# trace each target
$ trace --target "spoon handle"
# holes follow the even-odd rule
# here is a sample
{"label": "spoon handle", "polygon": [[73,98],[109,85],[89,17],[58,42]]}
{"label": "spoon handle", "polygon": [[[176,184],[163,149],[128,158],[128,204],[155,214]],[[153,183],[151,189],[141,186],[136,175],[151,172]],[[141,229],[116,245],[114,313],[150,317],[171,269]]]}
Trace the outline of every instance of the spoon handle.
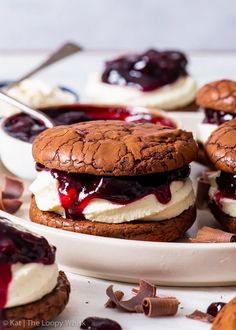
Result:
{"label": "spoon handle", "polygon": [[9,96],[2,91],[0,89],[0,100],[20,109],[22,112],[26,113],[36,119],[40,120],[49,128],[53,127],[54,125],[53,121],[46,115],[43,113],[37,110],[31,108],[12,97]]}
{"label": "spoon handle", "polygon": [[43,69],[44,69],[52,64],[57,62],[65,58],[82,50],[82,48],[74,43],[69,42],[65,44],[57,50],[50,55],[46,60],[29,72],[18,79],[4,88],[4,90],[6,90],[11,87],[17,84],[23,80],[30,77]]}

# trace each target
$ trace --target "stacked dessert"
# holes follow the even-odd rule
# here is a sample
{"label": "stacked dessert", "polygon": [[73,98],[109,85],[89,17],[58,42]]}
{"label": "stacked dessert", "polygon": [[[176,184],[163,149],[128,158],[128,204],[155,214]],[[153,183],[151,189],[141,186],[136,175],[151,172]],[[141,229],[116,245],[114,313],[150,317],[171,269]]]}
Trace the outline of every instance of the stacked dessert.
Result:
{"label": "stacked dessert", "polygon": [[205,85],[198,91],[196,101],[198,105],[204,109],[204,119],[202,123],[198,125],[197,139],[199,146],[199,160],[203,163],[207,162],[204,150],[204,145],[211,134],[220,125],[236,117],[236,81],[228,80],[220,80],[209,83]]}
{"label": "stacked dessert", "polygon": [[20,227],[13,225],[8,219],[0,218],[0,329],[31,329],[39,326],[45,321],[51,320],[60,314],[63,310],[68,302],[70,290],[70,285],[64,273],[59,271],[55,262],[55,248],[49,245],[47,241],[42,237],[37,236]]}
{"label": "stacked dessert", "polygon": [[87,89],[87,93],[90,101],[95,103],[108,104],[119,104],[143,106],[154,108],[159,108],[165,110],[176,110],[187,111],[196,110],[195,100],[196,90],[197,89],[195,80],[187,73],[187,59],[183,53],[176,51],[159,51],[151,49],[141,54],[128,54],[105,63],[104,71],[100,74],[95,74],[90,77]]}
{"label": "stacked dessert", "polygon": [[33,156],[37,164],[38,176],[30,188],[34,196],[31,203],[30,214],[31,220],[41,224],[87,234],[129,239],[163,241],[171,241],[181,237],[194,222],[196,215],[194,194],[192,184],[189,178],[190,170],[189,163],[197,158],[197,145],[193,139],[192,134],[179,129],[158,126],[150,123],[127,123],[120,121],[94,121],[81,123],[69,126],[59,126],[42,132],[35,140],[33,146]]}
{"label": "stacked dessert", "polygon": [[219,170],[216,175],[212,177],[210,190],[209,191],[210,200],[209,207],[215,217],[226,229],[232,233],[236,233],[236,119],[223,124],[212,133],[206,144],[206,152],[209,159],[217,170]]}

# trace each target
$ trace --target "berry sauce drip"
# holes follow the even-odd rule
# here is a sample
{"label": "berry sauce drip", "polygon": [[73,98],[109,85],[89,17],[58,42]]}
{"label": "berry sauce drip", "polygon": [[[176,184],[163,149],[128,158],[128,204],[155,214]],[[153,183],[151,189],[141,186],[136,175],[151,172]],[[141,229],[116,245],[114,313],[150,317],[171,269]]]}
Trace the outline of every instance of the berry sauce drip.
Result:
{"label": "berry sauce drip", "polygon": [[203,123],[211,124],[220,125],[235,118],[236,116],[236,114],[229,113],[212,109],[206,108],[205,110],[204,108],[205,115],[205,119],[204,117]]}
{"label": "berry sauce drip", "polygon": [[224,307],[225,303],[223,302],[213,302],[215,303],[211,303],[207,309],[207,313],[213,316],[214,317],[218,316],[217,315],[221,310]]}
{"label": "berry sauce drip", "polygon": [[13,226],[13,224],[8,220],[4,218],[0,217],[0,329],[4,318],[3,311],[4,307],[7,301],[8,288],[12,278],[11,265],[19,262],[25,264],[33,262],[47,264],[53,264],[55,260],[55,248],[52,248],[44,238],[32,234],[26,231],[22,231],[20,227]]}
{"label": "berry sauce drip", "polygon": [[159,51],[151,49],[141,54],[132,54],[121,57],[111,61],[106,62],[104,71],[102,75],[102,82],[110,84],[124,86],[132,86],[139,89],[144,92],[152,91],[168,84],[175,82],[179,77],[187,75],[186,67],[187,65],[187,59],[183,53],[176,51]]}
{"label": "berry sauce drip", "polygon": [[216,178],[216,182],[218,186],[218,190],[219,189],[215,196],[216,200],[220,202],[220,199],[223,198],[228,198],[236,200],[236,174],[230,173],[228,173],[221,171],[219,176],[217,177]]}
{"label": "berry sauce drip", "polygon": [[81,324],[80,329],[93,330],[122,330],[121,326],[115,321],[111,320],[111,319],[96,317],[87,317]]}
{"label": "berry sauce drip", "polygon": [[[163,126],[168,126],[172,128],[176,127],[175,123],[169,119],[161,116],[156,116],[149,113],[141,112],[134,108],[118,107],[98,107],[91,105],[67,105],[69,106],[57,107],[52,107],[44,111],[55,123],[55,125],[70,125],[84,121],[101,120],[123,120],[127,122],[146,123],[152,123]],[[7,119],[4,126],[5,131],[10,135],[25,142],[33,142],[37,135],[46,129],[46,127],[43,122],[35,119],[26,114],[17,114]]]}
{"label": "berry sauce drip", "polygon": [[[11,266],[10,264],[0,264],[0,320],[2,317],[1,312],[5,305],[6,305],[7,301],[8,287],[12,279]],[[1,319],[0,321],[1,323]]]}
{"label": "berry sauce drip", "polygon": [[[65,211],[67,218],[74,219],[84,219],[83,211],[90,201],[96,198],[100,198],[108,200],[113,203],[124,205],[133,202],[150,194],[154,194],[159,202],[166,205],[171,199],[170,185],[172,181],[180,180],[184,180],[190,175],[190,168],[188,165],[181,168],[169,172],[159,173],[144,176],[128,177],[102,177],[85,174],[79,174],[71,173],[55,170],[51,170],[51,173],[54,178],[58,180],[58,191],[61,204]],[[40,171],[45,169],[42,165],[38,164],[35,168]]]}

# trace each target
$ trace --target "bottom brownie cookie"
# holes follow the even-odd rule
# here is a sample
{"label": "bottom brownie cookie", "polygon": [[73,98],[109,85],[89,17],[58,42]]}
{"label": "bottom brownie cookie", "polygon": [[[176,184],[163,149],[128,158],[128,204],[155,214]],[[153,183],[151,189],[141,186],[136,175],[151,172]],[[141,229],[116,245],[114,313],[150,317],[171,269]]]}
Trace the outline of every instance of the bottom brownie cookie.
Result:
{"label": "bottom brownie cookie", "polygon": [[218,207],[214,201],[212,201],[209,203],[209,207],[212,213],[218,222],[228,231],[232,233],[236,234],[236,218],[229,215],[225,213]]}
{"label": "bottom brownie cookie", "polygon": [[195,205],[182,213],[178,216],[168,220],[162,221],[137,221],[126,223],[113,224],[89,221],[87,220],[74,220],[66,219],[57,214],[39,210],[35,202],[34,196],[31,201],[30,214],[31,221],[41,224],[52,227],[85,234],[108,237],[127,239],[133,240],[156,241],[163,242],[172,241],[183,236],[186,231],[191,227],[195,220],[196,216],[196,209]]}
{"label": "bottom brownie cookie", "polygon": [[69,299],[70,289],[70,285],[68,280],[64,272],[60,271],[59,273],[57,285],[52,292],[46,295],[41,299],[37,301],[31,303],[16,307],[4,309],[4,313],[3,318],[4,318],[3,325],[4,325],[3,329],[8,330],[8,329],[15,330],[32,329],[39,326],[43,326],[45,322],[52,320],[60,314],[64,309]]}

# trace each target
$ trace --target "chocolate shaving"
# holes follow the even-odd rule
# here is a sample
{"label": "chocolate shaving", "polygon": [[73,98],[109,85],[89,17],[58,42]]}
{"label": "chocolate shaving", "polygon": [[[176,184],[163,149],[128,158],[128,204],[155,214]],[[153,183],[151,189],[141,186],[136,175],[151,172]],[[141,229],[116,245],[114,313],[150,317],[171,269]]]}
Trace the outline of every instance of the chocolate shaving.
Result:
{"label": "chocolate shaving", "polygon": [[[116,303],[109,298],[107,302],[106,302],[104,306],[107,308],[116,308],[117,304],[116,306]],[[124,295],[125,294],[121,291],[115,291],[114,294],[116,297],[119,302],[123,297]]]}
{"label": "chocolate shaving", "polygon": [[213,323],[213,322],[215,318],[211,315],[207,313],[203,312],[199,310],[195,310],[192,314],[186,315],[186,317],[194,320],[197,320],[208,323]]}
{"label": "chocolate shaving", "polygon": [[136,295],[139,291],[139,289],[137,288],[132,288],[132,290],[131,290],[133,294],[135,294]]}
{"label": "chocolate shaving", "polygon": [[153,285],[141,279],[140,283],[140,287],[137,294],[135,296],[128,300],[124,301],[119,301],[116,296],[114,291],[113,290],[113,285],[109,286],[106,291],[107,296],[115,303],[117,307],[126,311],[131,312],[135,312],[141,308],[137,306],[141,306],[144,299],[148,297],[155,297],[156,295],[156,287]]}
{"label": "chocolate shaving", "polygon": [[179,301],[175,298],[169,297],[171,298],[150,297],[149,298],[145,298],[142,305],[144,313],[149,317],[164,316],[172,316],[176,314],[178,310]]}
{"label": "chocolate shaving", "polygon": [[232,233],[225,232],[221,230],[212,228],[210,227],[205,226],[199,230],[195,239],[191,239],[191,242],[194,243],[223,243],[236,242],[236,235]]}
{"label": "chocolate shaving", "polygon": [[20,207],[23,203],[18,199],[22,196],[24,188],[22,182],[18,180],[9,177],[5,177],[5,182],[3,188],[0,188],[0,209],[7,212],[12,214],[16,212]]}
{"label": "chocolate shaving", "polygon": [[137,305],[135,308],[136,313],[144,313],[143,308],[143,306],[141,305]]}
{"label": "chocolate shaving", "polygon": [[209,175],[206,174],[210,172],[204,172],[202,176],[197,179],[197,186],[196,201],[196,205],[198,209],[202,209],[203,210],[208,208],[209,196],[208,194],[210,186]]}

